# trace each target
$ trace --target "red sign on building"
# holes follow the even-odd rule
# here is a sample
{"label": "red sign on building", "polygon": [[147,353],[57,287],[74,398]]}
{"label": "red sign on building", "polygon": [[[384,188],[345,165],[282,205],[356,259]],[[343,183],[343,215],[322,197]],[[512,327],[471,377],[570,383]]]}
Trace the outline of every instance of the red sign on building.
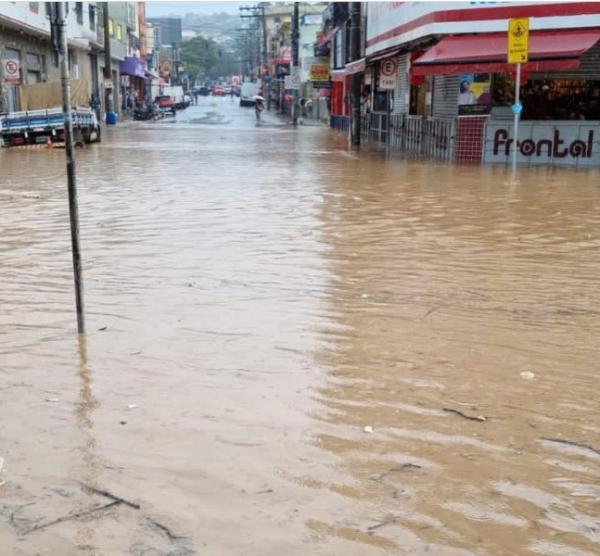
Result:
{"label": "red sign on building", "polygon": [[2,61],[4,80],[5,83],[14,84],[20,84],[21,80],[20,73],[20,62],[18,59],[14,59],[6,59]]}

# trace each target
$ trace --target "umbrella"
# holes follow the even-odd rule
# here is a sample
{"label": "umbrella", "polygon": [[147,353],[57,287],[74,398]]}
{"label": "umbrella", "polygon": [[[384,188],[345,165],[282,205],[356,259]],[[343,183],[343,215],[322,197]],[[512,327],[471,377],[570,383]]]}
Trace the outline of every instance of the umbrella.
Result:
{"label": "umbrella", "polygon": [[253,100],[257,101],[258,100],[262,101],[266,100],[260,95],[254,95],[253,98]]}

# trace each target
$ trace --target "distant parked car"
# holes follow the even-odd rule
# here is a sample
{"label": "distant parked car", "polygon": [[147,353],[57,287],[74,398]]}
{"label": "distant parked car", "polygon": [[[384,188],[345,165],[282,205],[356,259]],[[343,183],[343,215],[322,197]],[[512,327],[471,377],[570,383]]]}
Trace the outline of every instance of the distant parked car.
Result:
{"label": "distant parked car", "polygon": [[211,91],[213,96],[222,96],[225,94],[224,91],[223,87],[219,86],[215,86]]}
{"label": "distant parked car", "polygon": [[230,95],[232,90],[232,87],[230,86],[224,86],[223,89],[223,94],[226,95]]}
{"label": "distant parked car", "polygon": [[175,115],[175,105],[174,101],[172,97],[167,95],[162,95],[156,97],[155,101],[158,107],[166,112],[170,111]]}
{"label": "distant parked car", "polygon": [[209,88],[205,86],[202,86],[198,88],[198,94],[201,96],[209,96],[210,94],[210,90]]}

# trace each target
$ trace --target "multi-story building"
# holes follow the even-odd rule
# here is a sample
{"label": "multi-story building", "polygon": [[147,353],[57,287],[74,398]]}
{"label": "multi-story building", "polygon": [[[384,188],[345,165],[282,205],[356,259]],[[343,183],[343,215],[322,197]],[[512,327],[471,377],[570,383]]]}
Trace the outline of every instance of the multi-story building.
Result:
{"label": "multi-story building", "polygon": [[[343,41],[332,45],[334,79],[340,83],[336,102],[341,103],[335,123],[342,123],[348,112],[348,78],[353,66],[363,65],[365,100],[370,114],[365,120],[370,132],[402,148],[448,160],[491,163],[509,163],[515,150],[519,164],[544,163],[581,166],[600,166],[600,3],[519,1],[515,2],[464,2],[364,3],[366,18],[366,39],[364,59],[350,63]],[[509,21],[524,17],[529,28],[529,50],[519,67],[507,59]],[[514,112],[520,113],[519,135],[515,139]],[[342,30],[334,25],[336,39]]]}
{"label": "multi-story building", "polygon": [[[103,103],[107,95],[107,88],[111,87],[114,100],[114,107],[117,111],[125,106],[129,84],[129,66],[121,66],[129,58],[135,61],[133,73],[141,81],[136,84],[143,93],[143,81],[145,77],[145,66],[140,39],[141,29],[145,30],[144,3],[124,2],[65,2],[69,49],[69,62],[74,100],[80,105]],[[61,104],[56,95],[60,78],[51,41],[50,9],[51,4],[47,2],[0,2],[0,110],[9,111],[21,109],[45,108],[50,104]],[[104,79],[105,58],[104,53],[105,34],[104,25],[104,7],[108,5],[108,31],[111,55],[111,79]]]}
{"label": "multi-story building", "polygon": [[[251,62],[247,72],[252,76],[260,76],[269,87],[263,87],[263,91],[271,96],[270,100],[279,108],[288,111],[290,107],[291,95],[284,88],[285,76],[290,74],[292,59],[293,2],[284,3],[259,3],[255,24],[256,32],[256,40],[250,46],[251,53],[246,47],[246,59]],[[311,4],[301,3],[299,13],[299,67],[300,77],[303,84],[301,94],[305,96],[312,93],[312,85],[309,79],[309,69],[315,62],[314,47],[321,24],[321,14],[328,4],[324,3],[315,3]],[[266,41],[262,36],[266,32]]]}
{"label": "multi-story building", "polygon": [[[39,103],[44,102],[42,95],[31,93],[33,84],[58,82],[60,78],[59,70],[54,62],[55,56],[50,40],[50,4],[43,2],[0,2],[0,110],[6,111],[38,108]],[[97,85],[97,53],[99,46],[97,31],[98,21],[96,2],[70,2],[66,4],[70,53],[69,62],[72,77],[75,81],[76,99],[87,104]]]}
{"label": "multi-story building", "polygon": [[148,22],[151,23],[156,30],[155,39],[156,46],[171,45],[178,44],[182,39],[182,23],[180,18],[170,17],[156,17],[154,18],[148,18]]}
{"label": "multi-story building", "polygon": [[149,80],[153,75],[147,71],[147,57],[145,41],[146,33],[145,3],[141,2],[130,2],[125,4],[127,8],[126,21],[126,55],[119,65],[119,70],[121,75],[120,84],[122,103],[122,108],[130,113],[136,104],[144,102],[149,93]]}

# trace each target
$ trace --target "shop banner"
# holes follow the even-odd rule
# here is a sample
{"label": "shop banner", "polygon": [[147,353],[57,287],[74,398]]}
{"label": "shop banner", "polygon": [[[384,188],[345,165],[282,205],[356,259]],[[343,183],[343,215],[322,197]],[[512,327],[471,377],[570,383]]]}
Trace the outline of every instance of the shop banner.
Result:
{"label": "shop banner", "polygon": [[491,102],[492,102],[490,90],[491,82],[490,74],[461,74],[459,77],[459,96],[458,94],[459,115],[484,115],[489,113],[491,109]]}
{"label": "shop banner", "polygon": [[8,84],[21,84],[20,71],[20,60],[12,58],[10,59],[4,59],[2,62],[3,72],[4,78],[4,82]]}
{"label": "shop banner", "polygon": [[[600,167],[600,121],[589,122],[581,121],[521,121],[519,125],[519,134],[517,162],[524,165],[547,164],[566,166],[591,167]],[[514,146],[513,135],[513,124],[509,121],[498,121],[490,120],[487,124],[485,134],[484,163],[510,163]]]}
{"label": "shop banner", "polygon": [[309,80],[315,82],[326,82],[330,80],[330,69],[328,64],[313,64],[309,66]]}

